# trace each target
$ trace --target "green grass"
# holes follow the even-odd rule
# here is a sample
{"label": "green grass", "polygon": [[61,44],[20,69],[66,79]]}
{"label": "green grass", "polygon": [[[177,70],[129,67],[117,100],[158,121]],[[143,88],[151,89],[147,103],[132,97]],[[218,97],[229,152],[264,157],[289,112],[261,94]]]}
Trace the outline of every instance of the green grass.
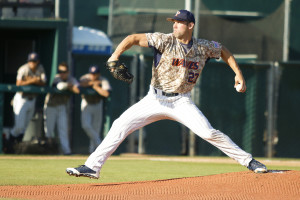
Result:
{"label": "green grass", "polygon": [[[50,157],[45,156],[46,160],[39,157],[35,159],[22,158],[22,156],[16,156],[16,159],[13,157],[0,156],[0,185],[42,185],[65,184],[99,183],[123,182],[134,181],[140,181],[189,177],[201,176],[225,173],[242,171],[246,171],[247,169],[239,164],[219,163],[180,162],[176,161],[166,161],[144,160],[138,159],[134,160],[130,159],[126,160],[121,160],[109,159],[104,166],[100,175],[101,178],[97,180],[85,178],[77,178],[66,174],[65,169],[68,167],[75,167],[81,164],[84,164],[86,157],[78,158],[61,156],[60,158]],[[300,166],[293,167],[289,166],[272,166],[272,169],[283,170],[300,170]]]}

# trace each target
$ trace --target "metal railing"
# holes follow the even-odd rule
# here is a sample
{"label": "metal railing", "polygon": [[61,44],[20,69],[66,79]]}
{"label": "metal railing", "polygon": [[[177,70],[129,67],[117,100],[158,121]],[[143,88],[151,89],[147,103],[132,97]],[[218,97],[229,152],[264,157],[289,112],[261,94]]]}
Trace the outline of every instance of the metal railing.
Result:
{"label": "metal railing", "polygon": [[[67,93],[74,94],[69,91],[61,91],[55,88],[46,86],[45,87],[33,86],[17,86],[13,84],[6,84],[0,83],[0,155],[2,152],[2,147],[3,121],[4,101],[4,97],[5,93],[26,92],[41,94],[54,93],[61,93],[59,94]],[[105,100],[104,115],[105,122],[103,125],[103,129],[104,133],[107,133],[111,123],[110,116],[111,111],[110,104],[110,98],[106,98]],[[80,88],[80,94],[94,95],[98,95],[98,94],[94,89],[90,88]]]}

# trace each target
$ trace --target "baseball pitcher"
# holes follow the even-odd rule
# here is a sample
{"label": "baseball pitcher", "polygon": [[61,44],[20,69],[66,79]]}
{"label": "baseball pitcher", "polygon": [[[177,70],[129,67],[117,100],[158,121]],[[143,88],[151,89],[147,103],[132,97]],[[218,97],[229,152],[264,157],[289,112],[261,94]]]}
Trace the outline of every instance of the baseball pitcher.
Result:
{"label": "baseball pitcher", "polygon": [[173,33],[168,34],[160,33],[132,34],[125,38],[118,46],[113,54],[108,60],[107,66],[115,78],[131,83],[133,76],[127,73],[129,73],[124,65],[119,62],[120,55],[134,45],[138,45],[142,47],[151,48],[154,50],[154,60],[152,70],[152,78],[148,94],[144,98],[124,112],[119,118],[115,120],[111,128],[106,137],[94,152],[89,156],[84,165],[76,168],[67,168],[66,172],[70,175],[94,178],[99,178],[99,174],[102,167],[107,159],[117,148],[120,144],[129,134],[142,127],[159,120],[168,119],[176,121],[183,124],[193,131],[198,136],[207,141],[235,160],[242,165],[257,173],[267,172],[266,166],[252,158],[252,155],[244,151],[239,147],[226,135],[220,131],[213,128],[207,119],[194,103],[191,98],[191,91],[200,75],[207,59],[214,58],[222,58],[231,68],[235,74],[235,87],[239,84],[243,87],[239,92],[246,92],[246,84],[242,73],[235,59],[229,50],[218,42],[199,39],[192,37],[195,21],[193,14],[186,10],[179,10],[173,18],[169,18],[166,20],[173,22]]}

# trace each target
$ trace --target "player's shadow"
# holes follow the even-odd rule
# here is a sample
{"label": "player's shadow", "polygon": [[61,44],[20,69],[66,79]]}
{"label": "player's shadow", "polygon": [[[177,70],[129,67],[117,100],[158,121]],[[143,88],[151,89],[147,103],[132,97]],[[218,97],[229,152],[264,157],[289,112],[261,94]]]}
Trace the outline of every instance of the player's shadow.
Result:
{"label": "player's shadow", "polygon": [[[165,179],[157,180],[141,181],[128,182],[118,183],[110,183],[106,184],[94,185],[90,185],[96,187],[101,186],[101,187],[105,186],[109,186],[124,185],[139,184],[148,184],[152,182],[161,182],[174,180],[183,179],[192,178],[196,178],[194,177],[180,177],[182,178],[177,178]],[[198,177],[202,177],[200,176],[195,176]]]}
{"label": "player's shadow", "polygon": [[267,173],[284,173],[289,171],[291,170],[268,170]]}

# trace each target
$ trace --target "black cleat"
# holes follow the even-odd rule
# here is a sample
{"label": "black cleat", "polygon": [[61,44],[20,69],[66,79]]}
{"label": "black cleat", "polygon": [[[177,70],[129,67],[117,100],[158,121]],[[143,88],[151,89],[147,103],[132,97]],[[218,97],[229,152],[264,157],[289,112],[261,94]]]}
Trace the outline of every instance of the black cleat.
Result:
{"label": "black cleat", "polygon": [[252,171],[256,173],[266,173],[268,171],[265,165],[254,159],[252,159],[249,164],[247,168]]}
{"label": "black cleat", "polygon": [[66,171],[70,176],[83,177],[87,177],[93,179],[98,179],[99,177],[99,172],[97,172],[91,169],[84,165],[82,165],[76,168],[67,168]]}

